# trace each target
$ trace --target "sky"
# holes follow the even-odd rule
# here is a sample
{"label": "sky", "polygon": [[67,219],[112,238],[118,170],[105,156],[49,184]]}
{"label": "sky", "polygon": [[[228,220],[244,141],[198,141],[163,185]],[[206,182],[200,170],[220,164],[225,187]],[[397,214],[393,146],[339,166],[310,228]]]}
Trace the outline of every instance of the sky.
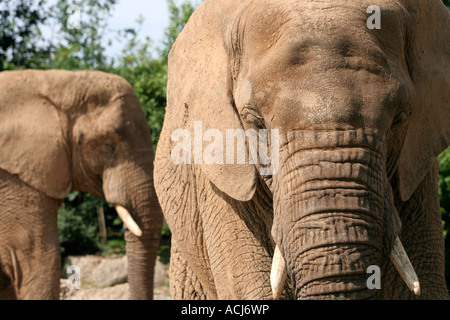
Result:
{"label": "sky", "polygon": [[[111,18],[109,18],[108,23],[109,27],[116,30],[128,28],[137,27],[136,19],[137,20],[141,14],[145,19],[140,33],[140,37],[144,38],[148,36],[156,43],[159,43],[162,39],[165,28],[168,26],[169,20],[168,8],[166,0],[119,0],[113,9]],[[108,48],[107,55],[111,56],[118,55],[122,47],[120,43],[113,43],[112,47]]]}

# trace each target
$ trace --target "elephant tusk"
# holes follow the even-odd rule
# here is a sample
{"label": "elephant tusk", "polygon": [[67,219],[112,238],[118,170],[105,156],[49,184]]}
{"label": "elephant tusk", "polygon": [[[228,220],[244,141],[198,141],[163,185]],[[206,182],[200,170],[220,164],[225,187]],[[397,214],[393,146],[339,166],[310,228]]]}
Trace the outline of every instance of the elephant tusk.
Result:
{"label": "elephant tusk", "polygon": [[418,278],[411,263],[401,242],[398,235],[395,240],[393,248],[390,255],[391,260],[399,273],[411,291],[413,291],[416,296],[420,296],[420,286]]}
{"label": "elephant tusk", "polygon": [[273,296],[274,299],[279,299],[281,296],[286,282],[287,276],[286,264],[284,259],[282,256],[278,246],[276,245],[272,265],[271,274],[270,278]]}
{"label": "elephant tusk", "polygon": [[119,216],[122,220],[126,228],[135,235],[139,237],[142,236],[142,231],[132,217],[128,210],[121,206],[117,205],[116,204],[115,208]]}
{"label": "elephant tusk", "polygon": [[[410,289],[416,296],[420,296],[420,284],[418,278],[402,244],[399,238],[396,237],[392,251],[390,255],[391,260],[404,281]],[[278,246],[276,246],[274,254],[270,279],[271,281],[272,290],[274,299],[279,299],[282,294],[287,277],[286,265]]]}

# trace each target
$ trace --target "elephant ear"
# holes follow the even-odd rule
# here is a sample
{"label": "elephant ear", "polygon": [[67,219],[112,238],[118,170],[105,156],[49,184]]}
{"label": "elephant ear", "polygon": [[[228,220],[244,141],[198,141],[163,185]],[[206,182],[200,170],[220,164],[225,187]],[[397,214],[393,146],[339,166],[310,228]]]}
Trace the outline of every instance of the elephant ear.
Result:
{"label": "elephant ear", "polygon": [[0,168],[18,177],[28,185],[43,192],[50,197],[62,200],[69,192],[71,188],[70,162],[68,145],[64,135],[63,122],[60,112],[49,98],[44,97],[37,87],[45,82],[44,72],[26,71],[15,71],[13,72],[3,72],[0,76],[0,85],[2,89],[0,95]]}
{"label": "elephant ear", "polygon": [[403,147],[400,154],[398,168],[398,182],[401,199],[405,201],[411,197],[417,187],[431,167],[437,156],[450,145],[450,14],[441,1],[414,1],[413,5],[420,6],[416,12],[416,25],[411,38],[409,66],[410,74],[415,87],[415,94],[412,102],[412,110]]}
{"label": "elephant ear", "polygon": [[[231,14],[240,1],[204,1],[194,13],[177,39],[169,55],[169,70],[167,94],[166,122],[172,125],[169,129],[170,134],[179,129],[187,129],[193,139],[193,144],[200,143],[202,148],[193,148],[192,163],[200,165],[201,170],[212,183],[223,192],[235,199],[242,201],[249,201],[255,192],[257,175],[255,166],[248,161],[244,164],[226,164],[225,139],[227,130],[244,129],[234,105],[232,96],[230,62],[222,35],[224,29],[223,18]],[[224,152],[214,155],[222,160],[210,164],[202,157],[201,150],[206,152],[205,141],[201,141],[203,135],[211,128],[215,138],[214,143],[222,144]],[[171,149],[177,142],[171,141]],[[220,137],[223,141],[215,141]]]}

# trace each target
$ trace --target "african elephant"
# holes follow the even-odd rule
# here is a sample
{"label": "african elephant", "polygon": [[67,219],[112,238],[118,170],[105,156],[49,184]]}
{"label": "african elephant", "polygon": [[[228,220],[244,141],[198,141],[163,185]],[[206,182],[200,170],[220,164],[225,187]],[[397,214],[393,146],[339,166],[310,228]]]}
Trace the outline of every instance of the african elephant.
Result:
{"label": "african elephant", "polygon": [[[171,260],[171,291],[173,299],[268,299],[275,298],[318,299],[431,299],[448,298],[444,275],[444,244],[437,188],[438,155],[450,144],[450,19],[448,11],[440,0],[365,0],[361,1],[343,0],[259,0],[205,0],[191,18],[170,51],[166,115],[155,158],[155,188],[173,237]],[[368,8],[374,4],[380,8],[381,30],[370,25]],[[245,142],[245,150],[237,147]]]}
{"label": "african elephant", "polygon": [[154,156],[148,124],[132,87],[121,77],[97,71],[26,70],[0,72],[0,189],[0,298],[23,299],[58,299],[61,268],[57,223],[57,210],[63,200],[72,189],[90,193],[103,198],[115,206],[129,232],[125,234],[131,299],[151,299],[153,295],[153,270],[159,244],[163,218],[153,186],[153,164]]}

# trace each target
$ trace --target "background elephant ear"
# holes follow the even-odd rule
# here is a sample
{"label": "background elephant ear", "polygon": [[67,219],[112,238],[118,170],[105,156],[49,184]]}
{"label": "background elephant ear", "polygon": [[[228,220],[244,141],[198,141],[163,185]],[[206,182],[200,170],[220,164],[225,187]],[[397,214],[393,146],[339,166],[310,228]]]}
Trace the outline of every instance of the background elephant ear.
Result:
{"label": "background elephant ear", "polygon": [[[224,30],[223,19],[230,14],[241,1],[206,1],[196,10],[177,39],[169,55],[168,97],[165,122],[173,125],[169,130],[169,134],[178,129],[186,129],[190,132],[193,144],[199,141],[199,135],[205,134],[209,129],[213,129],[214,137],[221,135],[223,146],[223,153],[215,156],[224,159],[208,165],[201,156],[202,164],[194,160],[199,157],[199,150],[204,150],[211,143],[203,141],[203,148],[192,150],[192,162],[200,165],[202,171],[211,182],[220,190],[237,200],[246,201],[252,199],[256,185],[256,167],[248,161],[244,164],[226,164],[226,153],[225,146],[226,130],[242,129],[240,119],[234,107],[232,97],[230,63],[222,35]],[[171,141],[172,150],[177,142]],[[194,127],[203,129],[194,132]],[[216,141],[211,137],[211,142]]]}
{"label": "background elephant ear", "polygon": [[420,6],[416,13],[416,25],[411,37],[409,66],[411,77],[415,86],[415,94],[411,102],[412,106],[412,111],[403,147],[399,158],[398,175],[399,192],[403,201],[408,200],[431,167],[437,156],[450,145],[450,14],[441,1],[414,1],[414,6]]}
{"label": "background elephant ear", "polygon": [[51,101],[41,96],[33,87],[43,81],[43,77],[34,72],[24,71],[26,72],[4,72],[0,77],[0,84],[2,88],[0,95],[0,168],[14,175],[18,175],[20,179],[30,186],[43,192],[51,198],[62,199],[70,192],[71,186],[70,163],[68,146],[64,136],[63,123],[58,111]]}

